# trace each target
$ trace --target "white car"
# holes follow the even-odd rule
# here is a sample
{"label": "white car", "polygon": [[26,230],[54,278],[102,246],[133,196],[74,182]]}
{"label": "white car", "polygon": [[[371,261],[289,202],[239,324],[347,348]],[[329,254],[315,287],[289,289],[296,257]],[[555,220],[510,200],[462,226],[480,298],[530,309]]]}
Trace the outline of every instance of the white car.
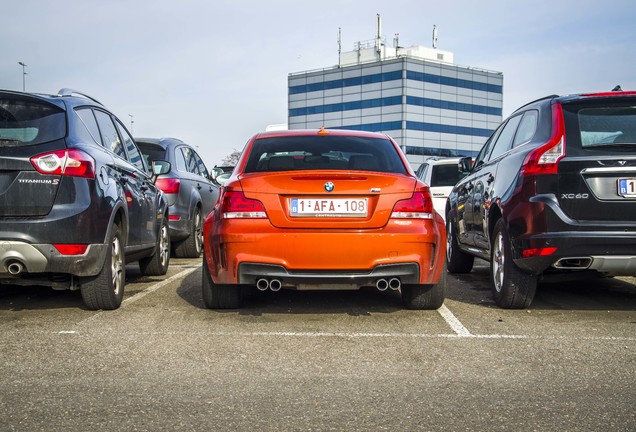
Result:
{"label": "white car", "polygon": [[467,174],[460,171],[458,165],[460,158],[445,158],[433,156],[425,160],[419,167],[416,172],[417,177],[425,183],[429,185],[433,202],[434,209],[445,219],[445,207],[447,198],[453,187],[458,181]]}

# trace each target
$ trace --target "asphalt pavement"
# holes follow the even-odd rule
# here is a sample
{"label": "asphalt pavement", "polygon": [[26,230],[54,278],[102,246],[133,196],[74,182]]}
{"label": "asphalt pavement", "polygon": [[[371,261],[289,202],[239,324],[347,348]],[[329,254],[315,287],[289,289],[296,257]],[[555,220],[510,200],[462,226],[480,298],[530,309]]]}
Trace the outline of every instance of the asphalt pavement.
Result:
{"label": "asphalt pavement", "polygon": [[343,431],[364,430],[487,431],[636,431],[636,280],[620,278],[540,285],[535,301],[529,310],[503,310],[496,307],[490,295],[487,266],[481,262],[471,274],[450,277],[446,303],[439,311],[411,311],[402,309],[398,293],[377,290],[255,293],[240,311],[212,311],[204,308],[200,292],[201,260],[172,260],[167,277],[142,277],[135,264],[128,267],[125,301],[119,311],[85,311],[79,293],[34,287],[0,287],[0,431],[184,431],[238,430]]}

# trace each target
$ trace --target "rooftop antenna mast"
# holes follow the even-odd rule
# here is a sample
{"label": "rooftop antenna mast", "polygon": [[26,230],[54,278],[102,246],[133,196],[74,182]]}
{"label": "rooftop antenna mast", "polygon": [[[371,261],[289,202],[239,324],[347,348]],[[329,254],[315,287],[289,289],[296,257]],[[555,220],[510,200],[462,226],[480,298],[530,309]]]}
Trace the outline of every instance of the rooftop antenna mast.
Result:
{"label": "rooftop antenna mast", "polygon": [[438,36],[438,31],[436,25],[434,25],[433,28],[432,43],[432,47],[435,49],[437,49]]}
{"label": "rooftop antenna mast", "polygon": [[342,66],[341,65],[341,49],[342,51],[341,44],[341,29],[339,26],[338,33],[338,67]]}
{"label": "rooftop antenna mast", "polygon": [[376,46],[376,50],[378,57],[379,60],[381,60],[381,55],[382,51],[381,48],[382,44],[381,35],[381,18],[380,14],[377,14],[377,29]]}

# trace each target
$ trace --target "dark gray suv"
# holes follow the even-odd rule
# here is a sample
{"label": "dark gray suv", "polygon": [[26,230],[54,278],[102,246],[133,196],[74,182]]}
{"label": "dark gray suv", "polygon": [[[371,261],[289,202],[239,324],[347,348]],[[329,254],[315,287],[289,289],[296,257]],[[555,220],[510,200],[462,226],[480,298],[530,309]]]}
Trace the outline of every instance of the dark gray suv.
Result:
{"label": "dark gray suv", "polygon": [[447,268],[450,273],[466,273],[472,269],[474,256],[490,260],[494,300],[502,308],[527,308],[532,302],[538,281],[547,278],[586,278],[600,276],[636,275],[636,92],[614,92],[545,97],[519,108],[494,131],[473,163],[467,157],[460,161],[461,170],[469,174],[456,184],[449,196],[446,211],[447,235]]}
{"label": "dark gray suv", "polygon": [[136,142],[148,164],[160,160],[165,160],[171,163],[171,170],[158,178],[156,184],[166,195],[170,210],[170,236],[175,257],[184,258],[197,258],[201,255],[203,238],[202,232],[203,220],[212,209],[219,196],[219,186],[212,179],[211,175],[202,160],[193,147],[176,138],[135,138]]}
{"label": "dark gray suv", "polygon": [[[19,285],[42,285],[60,289],[80,290],[88,309],[116,309],[121,303],[124,291],[126,262],[138,261],[142,273],[148,275],[164,275],[169,265],[168,206],[163,194],[154,184],[154,178],[125,126],[101,104],[95,100],[72,90],[63,89],[56,95],[42,95],[0,90],[0,283]],[[164,163],[155,167],[158,173],[165,171],[170,165]]]}

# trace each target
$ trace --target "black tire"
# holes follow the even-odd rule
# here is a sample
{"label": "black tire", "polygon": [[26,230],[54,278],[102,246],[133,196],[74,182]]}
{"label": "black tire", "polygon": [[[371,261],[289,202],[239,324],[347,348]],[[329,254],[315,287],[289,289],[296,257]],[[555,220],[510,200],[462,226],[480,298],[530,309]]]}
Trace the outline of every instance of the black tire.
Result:
{"label": "black tire", "polygon": [[141,273],[148,276],[160,276],[166,274],[169,266],[170,256],[170,243],[168,221],[167,216],[164,216],[160,227],[159,234],[153,255],[139,260],[139,265]]}
{"label": "black tire", "polygon": [[415,310],[435,310],[443,305],[445,298],[447,275],[446,268],[443,267],[440,278],[437,284],[429,285],[414,284],[406,285],[402,285],[401,289],[402,301],[405,308]]}
{"label": "black tire", "polygon": [[200,208],[196,206],[191,223],[190,235],[184,240],[174,245],[175,257],[180,258],[197,258],[201,256],[203,245],[203,220]]}
{"label": "black tire", "polygon": [[106,253],[104,264],[99,274],[95,276],[82,278],[80,280],[80,289],[83,300],[87,308],[91,310],[113,310],[118,308],[121,304],[123,298],[125,282],[125,258],[123,244],[121,238],[120,230],[118,225],[111,226],[111,233]]}
{"label": "black tire", "polygon": [[474,256],[462,252],[459,248],[456,234],[449,214],[446,215],[446,235],[447,239],[446,244],[446,259],[448,272],[455,274],[459,274],[468,273],[472,270],[474,262]]}
{"label": "black tire", "polygon": [[533,274],[522,271],[519,267],[517,267],[512,259],[510,239],[503,220],[499,219],[494,227],[491,251],[491,275],[493,295],[496,303],[499,307],[507,309],[521,309],[529,307],[535,294],[538,276]]}
{"label": "black tire", "polygon": [[202,272],[202,295],[205,306],[209,309],[238,309],[241,307],[242,299],[242,294],[243,288],[239,285],[223,285],[215,284],[212,280],[204,253],[203,257]]}

